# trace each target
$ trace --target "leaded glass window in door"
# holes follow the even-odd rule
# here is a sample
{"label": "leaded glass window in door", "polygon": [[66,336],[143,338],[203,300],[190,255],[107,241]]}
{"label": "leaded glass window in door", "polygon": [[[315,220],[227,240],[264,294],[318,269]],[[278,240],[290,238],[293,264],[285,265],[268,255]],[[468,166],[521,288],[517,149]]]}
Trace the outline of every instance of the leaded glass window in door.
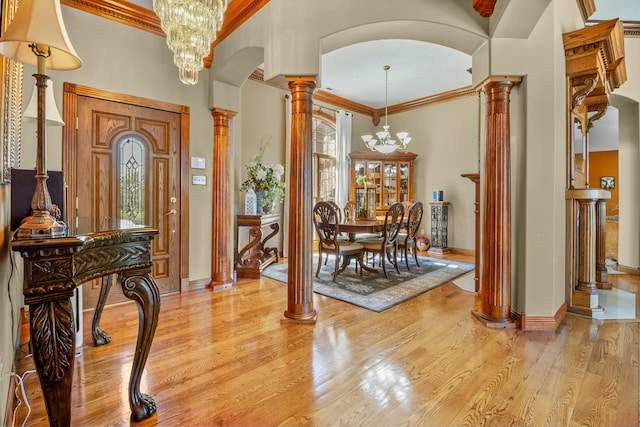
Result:
{"label": "leaded glass window in door", "polygon": [[140,139],[133,137],[127,137],[119,143],[118,154],[118,175],[120,179],[118,187],[119,192],[118,197],[119,202],[118,211],[119,219],[127,221],[137,225],[141,225],[146,224],[147,212],[145,177],[146,173],[145,169],[146,148],[144,144]]}

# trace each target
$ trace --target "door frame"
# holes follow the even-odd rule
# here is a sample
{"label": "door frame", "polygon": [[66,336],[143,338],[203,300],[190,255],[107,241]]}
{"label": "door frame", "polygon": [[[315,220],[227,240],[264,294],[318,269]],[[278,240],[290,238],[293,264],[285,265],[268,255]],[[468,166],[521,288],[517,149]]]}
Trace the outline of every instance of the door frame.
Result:
{"label": "door frame", "polygon": [[62,131],[62,150],[63,162],[62,167],[64,179],[65,197],[65,204],[64,209],[70,234],[74,232],[76,205],[76,193],[77,171],[76,167],[77,155],[77,136],[78,116],[77,103],[78,96],[83,96],[180,114],[180,142],[179,146],[180,166],[180,205],[181,209],[180,228],[180,265],[179,269],[180,285],[180,292],[188,291],[189,273],[188,242],[189,230],[189,178],[190,110],[189,106],[180,105],[97,89],[86,86],[65,82],[63,86],[63,119],[66,124]]}

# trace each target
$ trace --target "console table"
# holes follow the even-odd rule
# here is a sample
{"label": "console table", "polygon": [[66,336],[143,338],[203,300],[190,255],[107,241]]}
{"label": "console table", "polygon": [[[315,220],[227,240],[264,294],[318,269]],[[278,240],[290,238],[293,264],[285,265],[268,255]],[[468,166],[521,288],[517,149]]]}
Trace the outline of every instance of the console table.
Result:
{"label": "console table", "polygon": [[[266,242],[276,235],[280,229],[281,214],[270,214],[268,215],[236,215],[235,241],[236,251],[236,256],[235,265],[238,278],[248,278],[259,279],[261,275],[261,271],[273,262],[278,262],[278,248],[266,247]],[[240,249],[239,234],[241,230],[249,228],[249,242]],[[271,228],[271,232],[263,238],[263,227]]]}
{"label": "console table", "polygon": [[73,379],[75,352],[75,330],[71,299],[75,288],[88,280],[103,277],[98,307],[94,313],[92,333],[95,345],[107,344],[110,340],[109,334],[99,330],[99,318],[107,296],[111,274],[117,274],[125,297],[137,301],[139,317],[138,336],[129,384],[129,400],[133,419],[140,421],[149,417],[157,411],[153,398],[140,392],[140,381],[157,325],[160,306],[160,298],[157,286],[151,275],[151,243],[158,231],[152,228],[126,225],[114,222],[103,230],[67,237],[20,240],[12,240],[11,249],[19,252],[24,260],[24,273],[23,294],[29,307],[31,343],[34,361],[42,388],[50,426],[69,426],[71,417],[71,391]]}
{"label": "console table", "polygon": [[430,202],[429,204],[431,208],[431,238],[430,247],[427,254],[434,254],[441,255],[450,252],[448,248],[448,212],[449,202]]}

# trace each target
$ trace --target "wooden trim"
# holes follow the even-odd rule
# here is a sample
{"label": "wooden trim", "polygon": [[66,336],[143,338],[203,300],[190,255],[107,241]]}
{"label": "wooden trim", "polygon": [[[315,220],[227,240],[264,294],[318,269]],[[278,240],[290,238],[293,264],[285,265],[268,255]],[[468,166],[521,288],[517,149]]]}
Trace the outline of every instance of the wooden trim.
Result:
{"label": "wooden trim", "polygon": [[[457,89],[393,105],[387,107],[388,115],[397,114],[443,102],[447,102],[459,98],[477,95],[477,90],[471,86],[467,86],[462,88]],[[343,109],[372,117],[375,127],[379,124],[380,117],[384,116],[385,108],[376,109],[320,90],[314,94],[314,101],[325,102]]]}
{"label": "wooden trim", "polygon": [[473,7],[482,17],[487,18],[491,17],[494,11],[495,5],[498,0],[473,0]]}
{"label": "wooden trim", "polygon": [[[625,37],[640,37],[640,21],[621,21],[623,25],[623,33]],[[593,26],[607,21],[601,20],[590,20],[585,23],[585,26]]]}
{"label": "wooden trim", "polygon": [[[188,244],[189,240],[189,185],[190,115],[190,107],[113,92],[65,82],[63,86],[63,118],[73,118],[65,122],[75,124],[78,116],[77,96],[91,97],[170,112],[181,114],[180,168],[181,206],[180,270],[181,284],[184,278],[188,278],[189,270]],[[65,175],[65,183],[67,203],[66,212],[75,212],[76,189],[75,183],[77,182],[76,167],[76,158],[77,134],[75,125],[66,124],[63,128],[63,140],[62,144],[63,168]],[[65,218],[71,233],[74,225]]]}
{"label": "wooden trim", "polygon": [[586,22],[591,15],[596,11],[595,0],[576,0],[580,12],[582,16],[584,22]]}
{"label": "wooden trim", "polygon": [[511,314],[513,318],[520,322],[520,328],[524,331],[539,331],[554,332],[560,325],[566,316],[567,314],[567,304],[565,301],[557,311],[553,317],[543,316],[525,316],[527,315],[513,312]]}
{"label": "wooden trim", "polygon": [[61,0],[61,4],[71,7],[117,22],[164,37],[165,35],[161,28],[159,19],[154,11],[123,0],[118,1],[114,0]]}
{"label": "wooden trim", "polygon": [[269,0],[233,0],[229,5],[225,13],[223,24],[217,34],[216,40],[212,43],[209,55],[204,58],[204,65],[207,69],[211,66],[213,59],[213,54],[215,46],[216,46],[269,2]]}
{"label": "wooden trim", "polygon": [[[450,252],[454,254],[458,254],[470,256],[475,256],[476,251],[471,249],[457,248],[448,248]],[[478,266],[476,264],[476,270]]]}
{"label": "wooden trim", "polygon": [[211,278],[205,278],[203,279],[191,280],[187,282],[187,287],[182,291],[190,291],[202,289],[206,289],[208,287],[212,280]]}
{"label": "wooden trim", "polygon": [[615,268],[617,271],[636,276],[640,276],[640,267],[632,267],[626,266],[619,264],[617,264]]}
{"label": "wooden trim", "polygon": [[313,95],[313,101],[323,102],[354,112],[368,116],[373,117],[377,110],[373,108],[367,106],[335,95],[321,90],[317,90]]}
{"label": "wooden trim", "polygon": [[[160,20],[154,11],[123,0],[61,0],[61,4],[81,10],[117,22],[158,35],[165,37],[160,24]],[[212,43],[209,55],[202,60],[206,69],[212,65],[214,47],[228,36],[265,5],[270,1],[268,0],[235,0],[230,3],[225,13],[223,24],[217,35],[216,40]]]}

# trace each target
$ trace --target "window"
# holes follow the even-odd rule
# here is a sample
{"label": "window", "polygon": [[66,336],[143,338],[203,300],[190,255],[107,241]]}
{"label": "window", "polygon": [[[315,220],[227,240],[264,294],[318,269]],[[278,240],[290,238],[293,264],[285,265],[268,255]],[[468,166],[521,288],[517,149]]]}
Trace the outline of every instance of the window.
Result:
{"label": "window", "polygon": [[335,201],[336,195],[337,176],[336,163],[336,131],[335,120],[330,116],[320,111],[315,111],[313,117],[312,122],[313,136],[313,168],[314,172],[313,187],[314,204],[319,201],[324,200],[328,200]]}

